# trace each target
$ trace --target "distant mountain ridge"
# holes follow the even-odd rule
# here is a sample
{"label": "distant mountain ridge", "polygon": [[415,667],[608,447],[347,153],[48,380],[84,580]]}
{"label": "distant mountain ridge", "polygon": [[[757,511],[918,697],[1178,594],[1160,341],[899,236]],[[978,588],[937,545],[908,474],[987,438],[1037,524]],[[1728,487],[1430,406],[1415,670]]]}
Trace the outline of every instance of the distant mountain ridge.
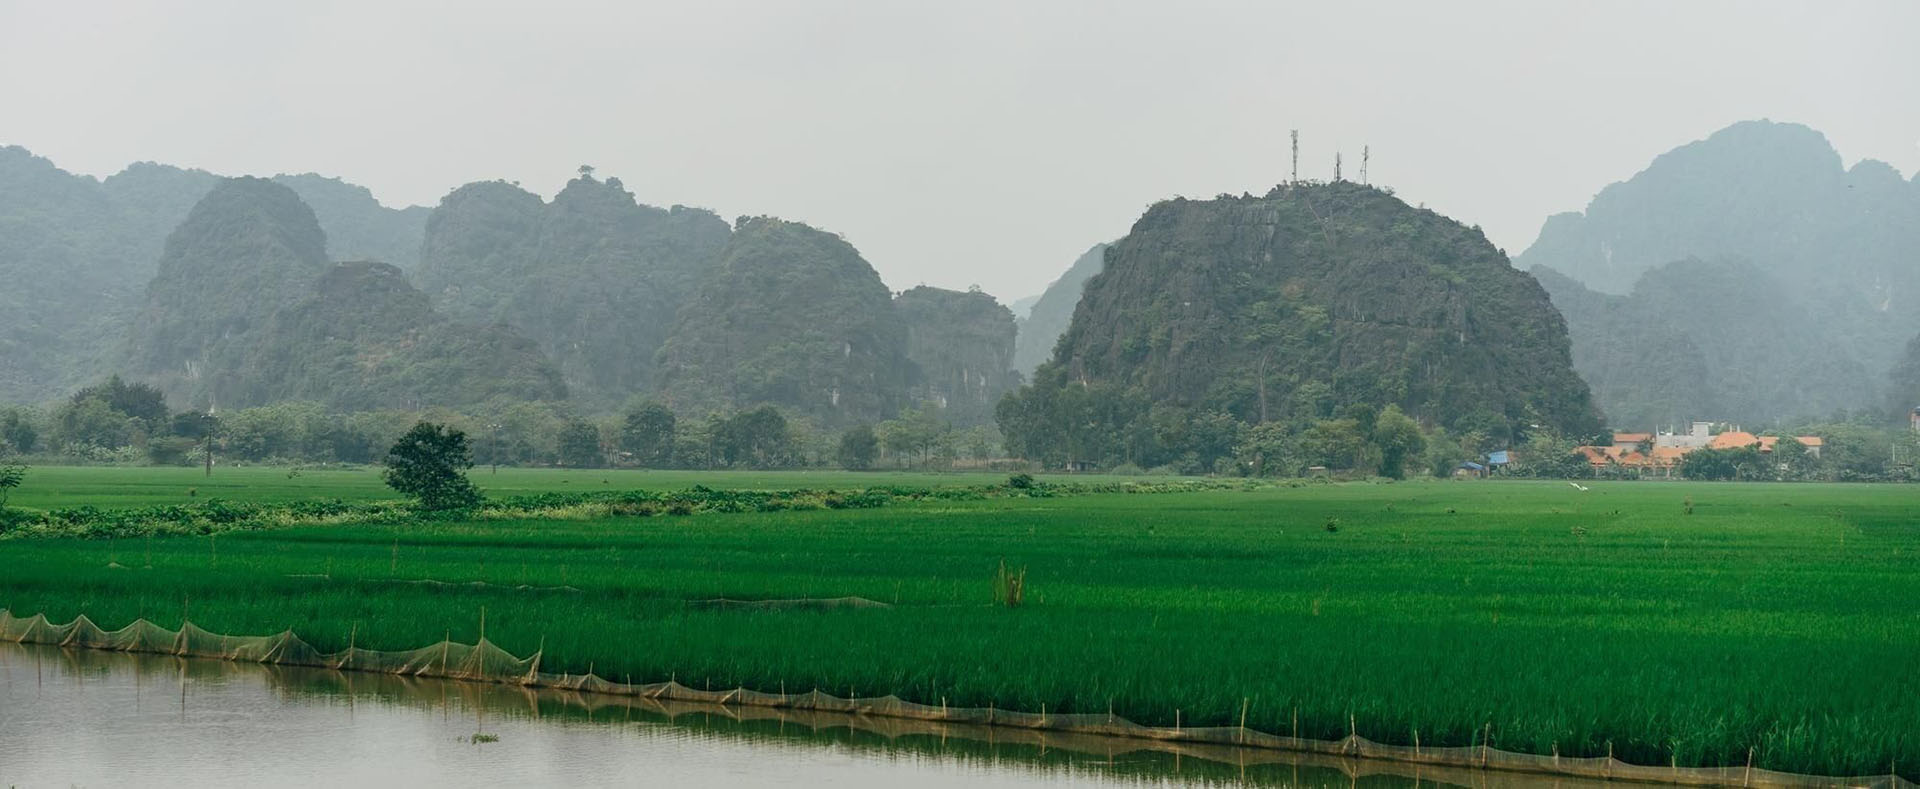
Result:
{"label": "distant mountain ridge", "polygon": [[1025,314],[1019,318],[1013,368],[1028,376],[1050,357],[1060,336],[1066,332],[1087,280],[1100,273],[1103,268],[1107,242],[1094,245],[1076,259],[1062,275],[1050,284],[1041,295],[1034,297]]}
{"label": "distant mountain ridge", "polygon": [[682,309],[711,271],[732,233],[727,222],[708,210],[677,206],[667,210],[638,203],[617,178],[600,180],[584,175],[569,182],[550,204],[516,186],[497,181],[469,184],[449,194],[428,218],[421,263],[414,276],[439,310],[468,323],[508,323],[536,341],[556,361],[575,395],[601,405],[615,405],[631,395],[656,389],[655,358]]}
{"label": "distant mountain ridge", "polygon": [[889,419],[905,405],[913,371],[907,356],[907,329],[884,282],[853,246],[837,236],[799,223],[768,217],[741,218],[712,272],[679,314],[672,332],[659,351],[660,387],[670,405],[684,413],[774,405],[833,427]]}
{"label": "distant mountain ridge", "polygon": [[131,321],[124,369],[159,388],[173,403],[195,409],[254,406],[287,400],[310,400],[347,410],[471,404],[496,396],[525,400],[564,399],[565,387],[535,346],[503,327],[458,327],[437,314],[395,266],[370,262],[334,264],[327,260],[327,242],[314,213],[290,187],[272,180],[244,177],[219,181],[169,237],[141,309]]}
{"label": "distant mountain ridge", "polygon": [[[104,180],[71,173],[19,146],[0,147],[0,281],[7,285],[0,289],[0,402],[35,402],[62,396],[109,373],[123,354],[127,325],[155,271],[167,237],[222,178],[206,171],[146,162],[135,163]],[[327,207],[319,221],[336,245],[356,255],[384,250],[393,255],[412,248],[406,256],[384,259],[403,264],[416,257],[425,217],[423,209],[386,210],[362,188],[316,176],[278,176],[300,193]]]}
{"label": "distant mountain ridge", "polygon": [[[1595,384],[1600,404],[1618,424],[1637,426],[1647,418],[1726,419],[1757,423],[1830,414],[1837,409],[1879,407],[1884,378],[1920,330],[1920,181],[1905,180],[1888,164],[1868,159],[1848,168],[1820,132],[1795,124],[1748,120],[1661,155],[1639,174],[1601,190],[1584,212],[1548,218],[1536,243],[1515,259],[1516,266],[1557,272],[1589,292],[1622,296],[1598,301],[1565,287],[1550,287],[1573,332],[1576,364]],[[1629,382],[1634,359],[1663,359],[1678,342],[1701,352],[1714,385],[1704,388],[1657,381]],[[1752,344],[1756,335],[1779,340],[1767,348]],[[1747,266],[1748,274],[1728,276],[1727,265]],[[1762,384],[1763,376],[1793,383]],[[1748,326],[1744,332],[1723,331],[1726,326]]]}

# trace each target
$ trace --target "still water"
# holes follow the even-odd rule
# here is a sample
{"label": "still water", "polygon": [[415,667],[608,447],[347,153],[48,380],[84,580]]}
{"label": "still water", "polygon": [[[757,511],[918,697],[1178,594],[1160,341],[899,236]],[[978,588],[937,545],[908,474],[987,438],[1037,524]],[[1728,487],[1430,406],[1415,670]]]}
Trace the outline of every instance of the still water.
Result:
{"label": "still water", "polygon": [[756,786],[919,787],[1300,786],[1543,785],[1551,781],[1475,771],[1445,771],[1230,748],[1153,750],[1146,743],[812,713],[680,704],[476,684],[0,643],[0,786],[463,786]]}

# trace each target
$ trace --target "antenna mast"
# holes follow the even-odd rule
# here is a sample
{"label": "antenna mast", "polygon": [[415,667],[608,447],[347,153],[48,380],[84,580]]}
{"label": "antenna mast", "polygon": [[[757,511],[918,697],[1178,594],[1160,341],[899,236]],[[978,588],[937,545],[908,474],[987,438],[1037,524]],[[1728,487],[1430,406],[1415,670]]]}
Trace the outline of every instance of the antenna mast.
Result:
{"label": "antenna mast", "polygon": [[1340,153],[1336,151],[1336,157],[1334,165],[1333,177],[1333,181],[1338,182],[1342,180],[1341,168],[1342,162]]}
{"label": "antenna mast", "polygon": [[1369,184],[1368,173],[1368,166],[1370,158],[1370,146],[1363,146],[1363,155],[1362,162],[1359,173],[1361,182],[1364,186]]}
{"label": "antenna mast", "polygon": [[1299,181],[1298,174],[1299,144],[1299,130],[1295,129],[1290,131],[1292,146],[1292,166],[1289,184],[1293,185],[1297,185]]}

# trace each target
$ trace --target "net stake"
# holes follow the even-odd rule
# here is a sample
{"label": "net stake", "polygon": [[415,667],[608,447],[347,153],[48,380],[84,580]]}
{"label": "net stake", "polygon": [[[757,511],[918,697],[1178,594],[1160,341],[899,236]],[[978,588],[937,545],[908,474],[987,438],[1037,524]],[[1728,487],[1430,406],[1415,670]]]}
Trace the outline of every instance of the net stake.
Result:
{"label": "net stake", "polygon": [[1243,704],[1240,718],[1238,739],[1241,744],[1245,744],[1246,730],[1246,721],[1250,702],[1250,698],[1243,697]]}

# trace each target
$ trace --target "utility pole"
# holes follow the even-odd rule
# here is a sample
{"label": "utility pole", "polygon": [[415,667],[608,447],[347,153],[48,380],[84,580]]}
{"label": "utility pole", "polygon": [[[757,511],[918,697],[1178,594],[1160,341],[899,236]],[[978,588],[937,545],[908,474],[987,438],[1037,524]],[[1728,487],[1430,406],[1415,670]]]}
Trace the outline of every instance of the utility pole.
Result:
{"label": "utility pole", "polygon": [[1290,131],[1292,147],[1292,164],[1291,173],[1289,185],[1297,185],[1299,182],[1298,171],[1299,149],[1299,130],[1295,129]]}
{"label": "utility pole", "polygon": [[204,452],[204,475],[210,479],[214,461],[214,441],[217,428],[217,420],[212,411],[210,410],[202,416]]}
{"label": "utility pole", "polygon": [[1368,170],[1368,166],[1370,158],[1370,146],[1363,146],[1363,154],[1362,163],[1360,169],[1360,180],[1363,185],[1369,185]]}
{"label": "utility pole", "polygon": [[489,440],[489,458],[491,469],[490,474],[497,475],[498,461],[497,433],[500,426],[498,423],[489,423],[488,426],[490,431]]}

